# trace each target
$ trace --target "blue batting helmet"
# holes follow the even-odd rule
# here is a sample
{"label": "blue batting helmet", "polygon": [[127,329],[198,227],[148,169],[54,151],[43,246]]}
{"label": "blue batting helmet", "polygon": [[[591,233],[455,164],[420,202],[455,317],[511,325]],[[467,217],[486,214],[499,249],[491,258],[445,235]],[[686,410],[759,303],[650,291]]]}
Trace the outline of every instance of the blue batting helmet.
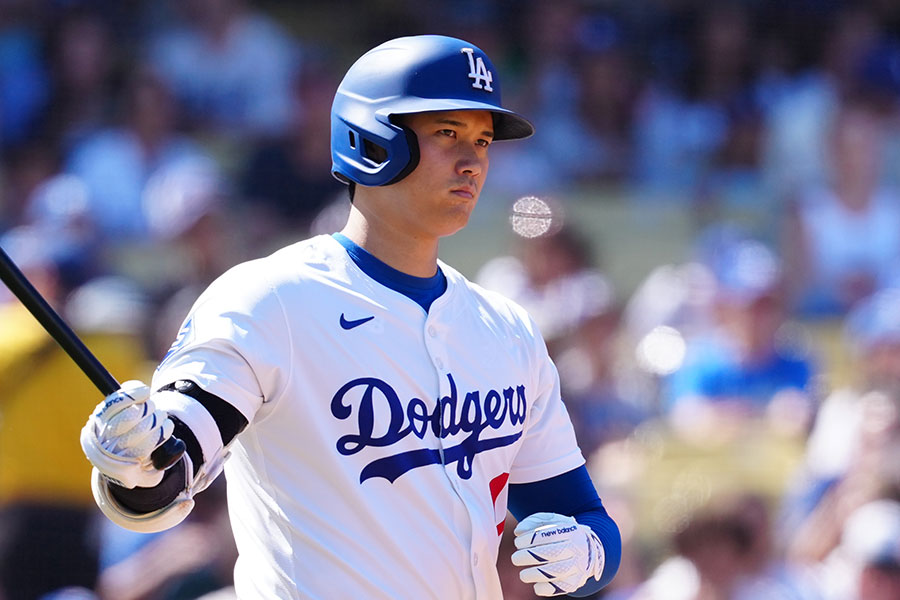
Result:
{"label": "blue batting helmet", "polygon": [[482,50],[462,40],[438,35],[424,35],[394,39],[384,43],[367,52],[352,65],[337,90],[331,112],[331,146],[334,176],[345,183],[354,182],[368,186],[388,185],[397,182],[411,172],[418,163],[418,143],[413,132],[393,122],[391,116],[434,111],[469,110],[488,110],[494,115],[494,140],[516,139],[530,136],[535,130],[529,121],[502,106],[499,79],[491,62]]}

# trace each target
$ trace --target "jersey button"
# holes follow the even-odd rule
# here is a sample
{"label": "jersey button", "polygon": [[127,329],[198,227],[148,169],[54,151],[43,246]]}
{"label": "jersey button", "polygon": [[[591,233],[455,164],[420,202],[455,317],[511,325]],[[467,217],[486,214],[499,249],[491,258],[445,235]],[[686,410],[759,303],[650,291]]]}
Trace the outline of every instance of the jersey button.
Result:
{"label": "jersey button", "polygon": [[437,332],[436,328],[432,325],[428,327],[428,334],[432,337],[436,337],[437,333]]}
{"label": "jersey button", "polygon": [[478,554],[474,554],[473,557],[472,562],[473,566],[475,566],[477,567],[479,562],[479,558]]}
{"label": "jersey button", "polygon": [[439,358],[435,358],[434,362],[435,366],[439,369],[442,369],[444,365],[443,361]]}

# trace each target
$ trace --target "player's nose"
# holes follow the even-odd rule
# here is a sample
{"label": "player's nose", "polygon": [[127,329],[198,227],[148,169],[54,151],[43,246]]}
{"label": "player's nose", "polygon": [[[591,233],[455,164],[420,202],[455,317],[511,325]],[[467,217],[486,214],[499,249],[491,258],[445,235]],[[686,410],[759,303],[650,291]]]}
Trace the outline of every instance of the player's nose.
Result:
{"label": "player's nose", "polygon": [[457,173],[461,175],[466,175],[470,177],[477,177],[487,170],[487,158],[478,155],[474,149],[462,149],[457,160],[456,167]]}

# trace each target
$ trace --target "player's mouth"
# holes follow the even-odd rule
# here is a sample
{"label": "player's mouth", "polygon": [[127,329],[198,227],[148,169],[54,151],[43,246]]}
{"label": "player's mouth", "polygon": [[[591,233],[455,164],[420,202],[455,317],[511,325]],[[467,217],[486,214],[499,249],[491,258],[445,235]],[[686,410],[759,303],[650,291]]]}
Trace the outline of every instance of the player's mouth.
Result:
{"label": "player's mouth", "polygon": [[470,186],[466,185],[464,186],[459,186],[451,189],[451,194],[467,199],[475,199],[476,190],[475,186]]}

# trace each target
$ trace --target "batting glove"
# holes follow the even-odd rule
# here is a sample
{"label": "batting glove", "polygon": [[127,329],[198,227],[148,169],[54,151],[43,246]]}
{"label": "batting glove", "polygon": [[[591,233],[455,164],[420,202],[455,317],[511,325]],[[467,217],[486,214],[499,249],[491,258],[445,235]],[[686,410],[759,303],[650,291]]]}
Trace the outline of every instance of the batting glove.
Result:
{"label": "batting glove", "polygon": [[571,517],[553,513],[535,513],[520,522],[515,529],[515,545],[518,550],[511,555],[513,564],[525,568],[519,573],[522,582],[534,584],[535,595],[546,597],[571,593],[582,587],[591,576],[598,580],[605,564],[605,552],[599,539],[589,526],[579,524]]}
{"label": "batting glove", "polygon": [[152,452],[172,435],[175,426],[166,412],[157,409],[151,399],[149,387],[140,381],[127,381],[114,393],[106,397],[96,408],[81,431],[80,441],[85,455],[102,476],[126,488],[143,487],[154,487],[160,483],[164,472],[153,467],[150,456]]}

